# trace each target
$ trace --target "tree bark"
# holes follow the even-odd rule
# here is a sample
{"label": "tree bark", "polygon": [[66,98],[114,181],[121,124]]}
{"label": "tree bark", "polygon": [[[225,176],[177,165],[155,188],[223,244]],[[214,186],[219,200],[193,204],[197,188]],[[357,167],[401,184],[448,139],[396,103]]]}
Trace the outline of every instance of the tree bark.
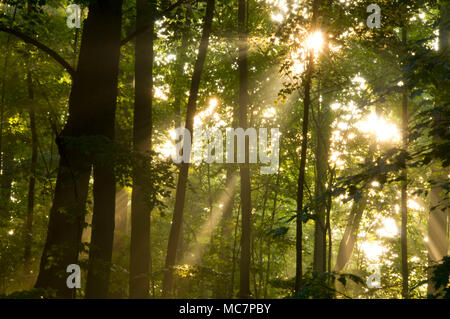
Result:
{"label": "tree bark", "polygon": [[[151,27],[145,32],[137,36],[136,40],[135,67],[135,95],[134,118],[134,150],[149,160],[152,145],[151,141],[152,131],[153,64],[153,50],[154,18],[156,7],[156,1],[136,0],[136,27],[138,28],[150,21]],[[145,175],[140,167],[135,169],[133,179],[131,215],[130,280],[130,298],[148,298],[149,292],[149,275],[151,271],[150,223],[151,214],[150,189],[146,186]],[[145,167],[144,163],[140,163]]]}
{"label": "tree bark", "polygon": [[[250,298],[251,294],[250,287],[251,238],[251,197],[250,172],[248,159],[249,147],[249,142],[246,136],[245,147],[245,163],[240,165],[241,189],[242,222],[241,231],[241,244],[240,273],[240,285],[239,298]],[[249,102],[248,87],[248,67],[247,54],[248,50],[247,37],[246,15],[248,3],[244,0],[239,0],[238,17],[239,47],[238,67],[239,71],[239,124],[245,131],[248,125],[247,120],[247,107]]]}
{"label": "tree bark", "polygon": [[28,189],[27,216],[26,220],[25,235],[24,262],[24,271],[27,276],[29,274],[31,267],[31,257],[32,235],[32,230],[34,210],[36,174],[38,143],[37,139],[36,122],[33,87],[31,71],[28,71],[27,76],[28,95],[30,104],[29,110],[30,124],[32,153],[30,165],[30,173]]}
{"label": "tree bark", "polygon": [[[78,69],[73,80],[69,101],[69,115],[66,125],[56,141],[60,155],[60,160],[53,204],[50,214],[46,241],[41,259],[39,275],[35,287],[55,289],[58,297],[70,298],[74,292],[66,286],[66,266],[77,263],[82,230],[84,224],[85,206],[91,169],[92,155],[80,142],[85,137],[102,136],[112,140],[114,133],[114,115],[117,92],[117,77],[120,43],[121,11],[122,0],[110,0],[99,2],[92,2],[89,7],[89,16],[85,21],[79,58]],[[105,297],[109,275],[109,265],[95,274],[93,272],[97,259],[108,264],[112,247],[114,219],[115,184],[110,165],[97,165],[95,174],[97,178],[94,194],[95,205],[94,214],[103,213],[103,216],[94,216],[92,245],[96,248],[90,257],[90,272],[87,296],[93,297],[97,296]]]}
{"label": "tree bark", "polygon": [[366,195],[363,194],[361,199],[353,204],[349,217],[349,219],[342,239],[339,246],[338,253],[335,264],[334,269],[335,272],[340,272],[343,270],[350,259],[357,237],[359,227],[362,216],[367,203]]}
{"label": "tree bark", "polygon": [[315,202],[314,209],[316,214],[314,238],[314,247],[313,270],[320,274],[324,273],[326,270],[326,251],[327,245],[326,241],[327,229],[327,208],[326,187],[328,167],[328,158],[330,131],[329,122],[329,112],[327,112],[327,107],[322,109],[319,101],[316,122],[316,146],[315,155],[316,159],[315,163],[316,167],[315,188],[314,198]]}
{"label": "tree bark", "polygon": [[[297,216],[296,221],[296,266],[295,293],[297,293],[301,290],[302,284],[303,264],[303,251],[302,236],[303,238],[302,218],[305,178],[306,157],[307,153],[309,117],[311,102],[311,92],[312,76],[314,72],[313,58],[311,53],[309,53],[307,59],[307,63],[304,80],[304,94],[303,103],[304,107],[303,111],[302,134],[301,155],[297,187],[297,192],[296,201],[297,207],[296,212]],[[311,33],[315,30],[319,4],[319,0],[313,0],[312,27],[310,31]]]}
{"label": "tree bark", "polygon": [[[166,297],[170,295],[172,291],[173,281],[173,267],[175,262],[177,247],[179,240],[180,231],[182,223],[187,181],[188,175],[189,163],[181,162],[177,186],[174,211],[168,245],[163,283],[163,296]],[[193,131],[193,123],[196,112],[196,106],[201,77],[206,57],[211,29],[215,3],[215,0],[208,0],[207,3],[202,36],[194,69],[187,108],[186,122],[185,127],[192,135]],[[190,149],[190,146],[183,149]]]}
{"label": "tree bark", "polygon": [[[447,230],[449,221],[449,206],[448,190],[445,189],[445,183],[448,183],[447,174],[447,170],[435,159],[432,163],[432,178],[430,197],[430,207],[428,223],[428,244],[427,242],[429,264],[428,279],[428,294],[435,294],[436,288],[431,280],[433,268],[435,265],[442,261],[443,257],[448,255],[448,245],[449,243]],[[446,0],[441,2],[440,12],[439,47],[446,61],[449,61],[450,35],[450,1]],[[448,79],[441,83],[441,87],[436,89],[443,96],[436,96],[436,105],[442,104],[448,101]],[[445,116],[442,114],[438,114],[433,118],[435,128],[442,127],[446,127]],[[442,139],[438,134],[434,134],[432,143],[439,144]]]}
{"label": "tree bark", "polygon": [[[93,193],[94,201],[91,239],[89,257],[89,264],[86,288],[86,298],[108,298],[109,280],[113,246],[115,215],[116,182],[114,168],[114,160],[110,159],[105,161],[102,157],[107,154],[112,157],[115,137],[115,114],[117,94],[118,72],[120,53],[120,44],[122,9],[122,0],[111,0],[107,3],[99,3],[98,8],[106,11],[99,14],[104,21],[102,25],[95,31],[100,31],[106,40],[106,50],[104,60],[100,67],[105,76],[105,96],[104,102],[97,105],[98,116],[94,122],[98,128],[93,133],[105,139],[105,145],[101,146],[94,159],[93,173],[94,177]],[[97,6],[93,5],[96,10]]]}

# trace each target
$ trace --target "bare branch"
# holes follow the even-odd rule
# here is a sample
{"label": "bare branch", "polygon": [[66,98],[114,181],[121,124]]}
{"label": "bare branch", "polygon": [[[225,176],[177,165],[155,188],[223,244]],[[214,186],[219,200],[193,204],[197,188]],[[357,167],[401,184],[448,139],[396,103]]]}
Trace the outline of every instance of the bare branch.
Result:
{"label": "bare branch", "polygon": [[5,32],[13,35],[19,38],[25,42],[33,45],[39,49],[45,52],[57,62],[58,62],[73,78],[76,72],[74,68],[61,56],[58,53],[42,43],[34,39],[22,32],[16,29],[14,29],[0,25],[0,32]]}

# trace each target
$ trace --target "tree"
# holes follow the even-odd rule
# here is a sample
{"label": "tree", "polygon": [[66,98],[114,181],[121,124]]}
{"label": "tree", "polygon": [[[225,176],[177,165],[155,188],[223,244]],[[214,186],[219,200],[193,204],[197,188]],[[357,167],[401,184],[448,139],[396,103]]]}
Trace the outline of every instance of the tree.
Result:
{"label": "tree", "polygon": [[[60,160],[53,204],[50,214],[47,238],[41,259],[39,275],[35,287],[56,289],[58,297],[70,298],[73,292],[66,286],[66,266],[77,263],[84,220],[84,214],[93,154],[91,150],[83,149],[83,145],[75,145],[74,141],[83,141],[83,137],[103,136],[108,142],[102,145],[105,149],[110,148],[114,137],[114,116],[117,91],[117,77],[120,43],[121,11],[122,0],[111,0],[103,3],[94,2],[89,5],[89,15],[84,25],[77,71],[74,77],[69,102],[69,117],[63,130],[56,140],[60,156]],[[94,186],[94,196],[97,203],[94,209],[92,244],[89,267],[88,297],[106,297],[109,277],[109,265],[101,267],[110,260],[112,246],[114,223],[115,182],[111,163],[103,165],[99,162],[94,169],[94,178],[97,182]],[[102,138],[100,144],[106,141]]]}
{"label": "tree", "polygon": [[28,192],[27,215],[25,233],[24,265],[24,272],[28,274],[31,267],[31,256],[32,234],[33,219],[34,211],[36,175],[37,157],[38,145],[36,123],[36,118],[34,102],[34,94],[32,80],[32,72],[28,70],[27,77],[28,95],[30,104],[29,111],[30,125],[32,144],[32,151],[30,167],[30,174]]}
{"label": "tree", "polygon": [[[406,157],[403,162],[402,178],[401,191],[401,251],[402,285],[402,294],[403,298],[407,299],[409,295],[408,280],[408,265],[407,242],[407,223],[408,219],[407,202],[407,187],[408,181],[406,163]],[[406,154],[408,146],[408,92],[405,86],[402,95],[402,136],[403,148]],[[402,31],[402,43],[406,49],[407,41],[407,31],[406,26],[403,26]]]}
{"label": "tree", "polygon": [[[249,140],[246,136],[245,151],[245,163],[240,165],[241,191],[241,198],[242,220],[241,228],[242,232],[241,237],[240,279],[240,285],[239,298],[248,298],[251,296],[250,287],[250,252],[251,230],[251,197],[250,172],[248,159],[249,153]],[[239,79],[239,124],[242,129],[246,130],[248,125],[247,122],[247,106],[249,102],[248,89],[248,65],[247,56],[248,46],[247,42],[246,7],[249,5],[243,0],[239,0],[238,17],[239,43],[239,55],[238,59]]]}
{"label": "tree", "polygon": [[[135,99],[133,132],[134,150],[143,155],[148,162],[151,150],[152,122],[153,72],[153,53],[154,16],[156,8],[155,1],[136,0],[136,28],[138,29],[150,21],[150,28],[136,37],[135,54]],[[149,274],[151,270],[150,229],[150,219],[151,207],[149,189],[146,185],[145,179],[146,175],[141,169],[134,169],[131,214],[131,236],[130,259],[130,298],[147,298],[149,291]],[[146,167],[145,163],[140,163],[141,167]]]}
{"label": "tree", "polygon": [[[296,272],[295,291],[297,294],[300,290],[302,285],[303,267],[303,245],[302,241],[303,237],[303,211],[304,205],[303,201],[304,197],[305,175],[306,159],[308,140],[309,115],[311,104],[311,84],[314,71],[313,56],[313,52],[308,52],[306,64],[306,68],[303,80],[303,111],[302,132],[301,155],[297,186],[297,194],[296,198],[297,208],[296,212],[297,214],[296,224],[297,228],[296,237]],[[319,5],[320,1],[318,0],[314,0],[312,4],[312,19],[310,31],[311,35],[316,29],[316,23],[318,16]]]}
{"label": "tree", "polygon": [[[435,159],[432,164],[431,192],[430,193],[430,207],[428,223],[428,254],[431,268],[428,273],[429,281],[431,277],[433,267],[438,263],[442,262],[444,256],[448,255],[448,236],[447,231],[449,220],[448,188],[446,191],[444,186],[449,183],[445,176],[445,169],[438,159]],[[445,0],[440,3],[439,44],[440,52],[442,55],[442,60],[448,62],[450,45],[449,41],[450,7],[450,2]],[[442,140],[439,128],[443,128],[443,130],[448,132],[448,128],[445,123],[445,116],[443,111],[438,109],[433,118],[433,124],[435,128],[433,136],[433,142],[437,145],[441,144]],[[448,91],[446,87],[448,84],[448,79],[440,82],[436,90],[443,96],[437,96],[436,102],[440,107],[439,103],[448,103]],[[436,289],[432,281],[428,283],[428,293],[433,294]]]}
{"label": "tree", "polygon": [[[177,185],[174,211],[171,229],[170,230],[165,266],[165,270],[163,284],[163,296],[167,296],[172,292],[173,276],[173,267],[175,263],[176,254],[183,218],[183,214],[189,165],[189,163],[181,162],[180,167]],[[194,68],[194,72],[192,77],[187,109],[185,129],[191,132],[191,137],[193,130],[193,123],[196,112],[196,108],[197,100],[201,77],[203,70],[208,47],[212,24],[215,2],[215,0],[208,0],[203,24],[203,31],[200,43],[197,57]],[[183,149],[191,150],[191,145],[184,145]],[[182,143],[188,143],[187,138]]]}

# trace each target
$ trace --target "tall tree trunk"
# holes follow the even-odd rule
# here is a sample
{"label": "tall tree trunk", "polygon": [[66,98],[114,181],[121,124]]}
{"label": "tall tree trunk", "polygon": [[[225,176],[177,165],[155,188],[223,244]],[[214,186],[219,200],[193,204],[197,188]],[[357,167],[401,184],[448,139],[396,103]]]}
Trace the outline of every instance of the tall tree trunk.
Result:
{"label": "tall tree trunk", "polygon": [[[240,165],[241,189],[242,222],[241,231],[241,247],[240,270],[240,285],[239,298],[250,298],[251,294],[250,287],[251,237],[251,196],[250,173],[248,158],[249,144],[248,138],[246,136],[245,147],[245,163]],[[239,0],[238,17],[239,47],[238,67],[239,71],[239,124],[245,131],[247,127],[247,107],[249,102],[248,89],[248,70],[247,53],[248,51],[246,17],[248,1],[246,5],[246,0]]]}
{"label": "tall tree trunk", "polygon": [[[183,26],[180,47],[178,47],[175,71],[177,76],[173,85],[175,98],[174,102],[175,120],[175,129],[182,126],[182,110],[186,100],[185,97],[186,84],[184,80],[184,67],[187,60],[187,48],[189,43],[190,35],[189,29],[190,27],[190,19],[192,15],[191,6],[188,2],[186,5],[186,22]],[[184,227],[182,222],[180,229],[179,241],[176,254],[176,263],[180,263],[184,258],[185,249],[184,244]],[[174,283],[174,288],[176,288],[177,295],[181,296],[182,292],[182,287],[176,287],[176,283]]]}
{"label": "tall tree trunk", "polygon": [[328,249],[327,268],[327,272],[331,274],[332,256],[332,240],[331,219],[332,199],[332,195],[331,191],[333,183],[335,171],[334,167],[330,172],[330,178],[328,184],[328,190],[329,192],[327,196],[326,219],[326,225],[325,229],[328,234]]}
{"label": "tall tree trunk", "polygon": [[[152,127],[153,65],[153,48],[154,18],[156,6],[156,1],[136,0],[136,25],[137,29],[150,22],[151,26],[146,32],[138,35],[136,39],[135,68],[135,96],[134,119],[134,150],[148,158],[152,147],[151,143]],[[131,214],[131,239],[130,262],[130,298],[148,298],[149,290],[149,274],[151,273],[150,228],[151,209],[149,189],[146,185],[145,176],[141,169],[134,169]]]}
{"label": "tall tree trunk", "polygon": [[2,150],[3,148],[2,168],[1,166],[2,173],[0,181],[0,223],[5,220],[9,220],[10,216],[9,210],[11,201],[12,186],[15,167],[14,154],[12,148],[14,141],[13,136],[4,134],[3,138],[3,142]]}
{"label": "tall tree trunk", "polygon": [[187,4],[186,15],[186,22],[182,28],[181,42],[180,46],[177,50],[177,56],[175,69],[176,75],[175,83],[173,84],[174,88],[174,97],[175,125],[176,128],[182,126],[182,107],[185,102],[185,87],[186,83],[183,81],[185,72],[184,67],[187,60],[187,48],[189,43],[190,35],[189,29],[190,27],[190,21],[192,14],[190,4]]}
{"label": "tall tree trunk", "polygon": [[296,211],[297,215],[296,222],[296,272],[295,291],[296,293],[300,291],[302,284],[303,264],[303,247],[302,243],[303,233],[303,223],[302,218],[305,176],[305,172],[307,149],[307,141],[310,101],[310,93],[311,81],[312,65],[309,63],[307,70],[304,87],[304,103],[302,130],[302,135],[301,156],[297,187],[297,194],[296,199],[297,207]]}
{"label": "tall tree trunk", "polygon": [[122,10],[122,0],[111,0],[107,3],[99,3],[98,8],[107,12],[100,12],[100,16],[104,19],[102,26],[96,30],[103,33],[108,51],[104,57],[105,61],[101,65],[108,87],[104,88],[105,92],[105,101],[97,106],[98,112],[95,123],[97,128],[94,134],[103,138],[105,142],[98,151],[98,156],[94,158],[93,174],[94,178],[93,193],[94,200],[91,241],[89,255],[89,264],[86,288],[86,298],[107,298],[108,294],[114,234],[116,183],[114,168],[114,160],[104,161],[103,157],[107,154],[112,157],[115,138],[115,114],[117,94],[118,70],[120,55],[120,45]]}
{"label": "tall tree trunk", "polygon": [[[436,288],[430,280],[434,266],[442,261],[443,257],[448,254],[448,236],[447,229],[449,221],[449,207],[448,190],[445,189],[445,184],[449,182],[446,177],[447,171],[437,159],[432,164],[432,179],[430,197],[430,209],[428,223],[428,243],[427,243],[429,263],[428,281],[428,293],[432,294],[436,292]],[[441,4],[440,12],[439,47],[445,61],[449,61],[450,53],[450,1],[444,0]],[[438,91],[442,96],[436,96],[436,105],[442,105],[449,100],[448,79],[440,84]],[[440,128],[444,127],[448,129],[444,114],[439,114],[434,116],[434,124],[435,128]],[[438,134],[434,134],[433,139],[433,143],[438,144],[442,139]]]}
{"label": "tall tree trunk", "polygon": [[[315,163],[316,167],[315,188],[315,194],[314,194],[316,218],[315,222],[314,243],[314,247],[313,270],[321,274],[326,271],[326,250],[327,246],[326,241],[327,228],[326,221],[327,217],[326,210],[327,206],[326,189],[328,166],[328,156],[330,132],[329,114],[327,106],[322,109],[320,102],[319,102],[316,121],[316,138],[317,140],[315,154],[316,159]],[[320,89],[319,91],[319,101],[320,101]]]}
{"label": "tall tree trunk", "polygon": [[239,225],[239,218],[241,213],[241,209],[240,204],[236,215],[236,219],[234,233],[234,237],[232,255],[232,266],[231,275],[230,286],[228,294],[228,298],[233,298],[234,296],[234,284],[235,280],[236,264],[236,259],[240,251],[239,247],[241,247],[237,244],[237,240]]}
{"label": "tall tree trunk", "polygon": [[32,230],[34,210],[36,174],[38,144],[37,138],[36,123],[34,99],[34,95],[33,88],[31,71],[28,71],[27,76],[28,96],[30,105],[29,110],[32,153],[30,167],[30,173],[28,191],[27,214],[25,232],[24,264],[24,271],[27,276],[29,274],[31,267],[31,257],[32,235]]}
{"label": "tall tree trunk", "polygon": [[357,237],[359,227],[362,216],[367,203],[366,195],[364,193],[361,199],[353,204],[344,234],[339,246],[338,253],[335,264],[334,269],[335,272],[340,272],[343,270],[350,259]]}
{"label": "tall tree trunk", "polygon": [[[263,258],[264,252],[264,243],[265,235],[264,237],[265,223],[265,215],[267,207],[267,205],[269,190],[271,183],[272,179],[268,178],[266,182],[264,183],[266,183],[263,201],[260,231],[259,241],[259,269],[258,273],[259,281],[258,290],[259,292],[263,291],[264,281],[264,274],[262,270],[264,267],[264,262]],[[257,298],[256,294],[255,292],[255,297]]]}
{"label": "tall tree trunk", "polygon": [[[69,102],[69,117],[63,130],[56,140],[60,155],[60,160],[53,204],[50,214],[46,241],[41,259],[39,275],[35,287],[56,289],[58,297],[70,298],[74,292],[66,286],[66,269],[68,265],[77,263],[81,237],[84,222],[85,206],[91,169],[92,155],[81,144],[79,138],[99,135],[111,139],[114,133],[114,114],[117,92],[117,77],[120,43],[121,11],[122,0],[94,1],[89,5],[89,15],[84,25],[77,72],[74,77]],[[94,211],[93,229],[92,244],[95,249],[90,258],[90,275],[88,279],[92,285],[88,288],[87,295],[93,297],[97,296],[104,297],[109,275],[109,266],[94,274],[95,258],[107,263],[111,255],[114,221],[114,212],[115,184],[111,167],[97,165],[95,173],[97,180],[94,192],[94,200],[97,201]],[[99,203],[103,198],[105,206]]]}
{"label": "tall tree trunk", "polygon": [[[297,187],[297,192],[296,201],[297,207],[296,212],[297,216],[296,221],[296,276],[294,289],[297,294],[300,290],[302,285],[303,264],[303,246],[302,241],[303,235],[302,218],[305,178],[306,157],[307,153],[309,117],[311,102],[311,90],[312,78],[314,71],[313,58],[313,54],[310,52],[307,59],[307,64],[303,83],[304,91],[303,103],[304,107],[303,111],[302,134],[301,155]],[[315,30],[320,0],[313,0],[312,26],[310,32],[314,32]]]}
{"label": "tall tree trunk", "polygon": [[[180,231],[182,223],[187,181],[188,175],[189,163],[181,162],[177,186],[174,211],[170,233],[165,264],[165,270],[163,282],[163,296],[166,297],[171,294],[173,283],[173,267],[175,262],[178,242],[179,244]],[[193,131],[193,123],[196,112],[196,106],[201,77],[206,57],[209,41],[215,4],[215,0],[208,0],[207,3],[202,35],[197,58],[194,68],[194,72],[192,78],[189,98],[187,106],[186,122],[185,127],[192,135]],[[183,149],[190,149],[190,146]],[[187,139],[183,141],[187,144]]]}
{"label": "tall tree trunk", "polygon": [[[408,279],[408,268],[407,245],[407,214],[408,216],[407,207],[407,181],[408,183],[407,175],[406,158],[403,164],[401,190],[401,258],[402,280],[402,295],[406,300],[409,296]],[[402,96],[402,134],[403,150],[407,153],[408,139],[408,92],[405,85]],[[407,39],[407,32],[406,27],[402,27],[402,43],[406,53]]]}

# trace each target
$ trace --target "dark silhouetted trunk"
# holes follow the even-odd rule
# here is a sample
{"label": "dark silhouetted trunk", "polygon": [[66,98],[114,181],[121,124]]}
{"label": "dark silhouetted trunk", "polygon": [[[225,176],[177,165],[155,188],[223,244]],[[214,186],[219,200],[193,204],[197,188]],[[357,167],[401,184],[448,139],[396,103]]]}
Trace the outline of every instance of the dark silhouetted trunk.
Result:
{"label": "dark silhouetted trunk", "polygon": [[232,254],[232,266],[231,275],[230,286],[228,294],[228,298],[233,298],[234,296],[234,286],[236,271],[236,259],[240,252],[240,247],[237,242],[238,232],[239,226],[239,222],[241,210],[240,204],[239,207],[238,211],[236,215],[236,219],[234,233],[233,249]]}
{"label": "dark silhouetted trunk", "polygon": [[[303,264],[303,247],[302,240],[303,236],[302,217],[304,193],[306,160],[308,140],[309,115],[311,104],[311,91],[312,77],[314,72],[313,55],[310,51],[307,58],[307,64],[305,73],[303,86],[304,90],[303,103],[304,107],[303,111],[302,134],[301,155],[298,179],[296,201],[297,207],[296,212],[297,216],[296,221],[296,270],[295,291],[297,294],[300,290],[302,285]],[[314,32],[315,28],[319,5],[319,0],[313,0],[312,27],[310,32]]]}
{"label": "dark silhouetted trunk", "polygon": [[2,220],[9,220],[10,216],[10,212],[9,212],[11,200],[12,187],[13,179],[13,175],[15,168],[14,156],[12,148],[12,143],[14,143],[13,137],[9,134],[5,134],[3,137],[3,143],[2,150],[3,148],[2,161],[2,173],[0,181],[0,224]]}
{"label": "dark silhouetted trunk", "polygon": [[305,172],[307,149],[307,141],[310,101],[310,91],[311,81],[312,65],[309,65],[307,71],[304,87],[304,103],[302,130],[301,158],[300,163],[298,179],[296,202],[297,206],[296,215],[297,213],[296,224],[296,271],[295,292],[299,292],[301,288],[302,284],[303,264],[302,266],[303,258],[303,247],[302,243],[303,233],[303,224],[302,218],[305,176]]}
{"label": "dark silhouetted trunk", "polygon": [[[93,134],[99,136],[105,141],[96,152],[93,171],[94,180],[93,191],[94,204],[93,208],[92,231],[89,255],[89,264],[86,288],[86,298],[108,298],[109,279],[110,275],[114,233],[116,184],[113,155],[115,135],[115,114],[117,94],[118,72],[120,53],[121,20],[122,16],[122,0],[111,1],[94,6],[94,10],[100,8],[94,14],[98,14],[103,23],[97,31],[103,34],[107,51],[104,52],[104,59],[100,65],[101,71],[104,75],[105,87],[103,88],[104,100],[96,106],[97,117],[94,122],[97,127]],[[107,155],[108,160],[103,159]],[[91,7],[88,12],[91,14]]]}
{"label": "dark silhouetted trunk", "polygon": [[[95,150],[107,148],[114,138],[114,115],[117,92],[117,77],[120,43],[121,15],[121,0],[109,0],[111,1],[93,2],[89,7],[89,15],[84,24],[78,67],[73,82],[69,100],[69,115],[66,125],[57,140],[60,160],[53,204],[50,214],[46,241],[41,259],[39,275],[35,287],[56,289],[58,297],[70,298],[74,292],[66,286],[66,269],[68,265],[77,263],[84,220],[86,200],[93,157],[81,141],[91,136],[103,136],[107,142],[103,141]],[[87,290],[87,297],[105,297],[109,278],[109,267],[113,236],[114,220],[115,185],[111,162],[102,164],[96,165],[95,172],[94,200],[95,202],[93,224],[90,261]]]}
{"label": "dark silhouetted trunk", "polygon": [[37,139],[36,122],[33,87],[31,71],[28,71],[27,76],[28,95],[30,104],[29,109],[31,140],[31,151],[30,173],[28,189],[27,216],[26,220],[25,235],[24,262],[24,270],[25,274],[29,274],[31,267],[31,257],[32,235],[32,231],[34,210],[36,174],[38,143]]}
{"label": "dark silhouetted trunk", "polygon": [[[134,119],[134,151],[143,155],[149,161],[151,148],[152,122],[153,72],[153,47],[154,17],[156,6],[155,1],[137,0],[136,5],[136,29],[150,22],[152,26],[145,32],[136,37],[135,54],[135,96]],[[130,280],[130,298],[148,298],[150,285],[149,280],[149,275],[151,271],[150,222],[151,215],[150,190],[145,180],[146,173],[141,170],[148,166],[142,163],[134,171],[132,196],[131,215]]]}
{"label": "dark silhouetted trunk", "polygon": [[[315,192],[314,196],[315,204],[314,209],[316,213],[314,239],[314,247],[313,270],[321,274],[326,271],[326,250],[327,246],[326,239],[328,222],[327,224],[327,202],[328,198],[326,194],[327,188],[325,184],[327,183],[328,163],[329,142],[331,130],[330,129],[330,121],[329,106],[322,107],[321,103],[319,102],[317,114],[317,118],[314,118],[315,122],[316,139],[315,160],[316,169],[315,184]],[[319,85],[319,100],[320,102],[320,83]]]}
{"label": "dark silhouetted trunk", "polygon": [[[442,261],[443,257],[448,255],[448,241],[449,205],[448,189],[445,188],[448,179],[446,176],[448,172],[437,159],[432,162],[432,171],[430,199],[430,207],[428,225],[428,243],[427,243],[429,263],[428,280],[428,294],[432,294],[436,293],[436,286],[430,281],[434,266]],[[450,61],[450,1],[442,1],[440,10],[439,45],[440,50],[446,62]],[[436,97],[436,104],[440,106],[449,101],[448,79],[439,84],[438,91],[440,95]],[[448,130],[447,120],[443,112],[441,111],[434,115],[434,128],[444,128]],[[433,137],[433,143],[437,145],[442,142],[442,137],[436,132]]]}
{"label": "dark silhouetted trunk", "polygon": [[[174,211],[169,238],[167,253],[165,264],[165,270],[163,282],[163,296],[166,297],[171,294],[173,286],[173,268],[176,258],[177,247],[179,242],[180,232],[183,219],[183,213],[185,201],[186,188],[188,176],[189,163],[181,162],[177,185]],[[193,132],[193,127],[194,117],[196,113],[196,106],[201,77],[203,70],[207,52],[209,41],[215,4],[215,0],[208,0],[207,3],[202,36],[192,78],[190,92],[187,107],[186,121],[185,128],[191,132],[191,137]],[[190,149],[190,147],[186,147],[183,149]]]}

